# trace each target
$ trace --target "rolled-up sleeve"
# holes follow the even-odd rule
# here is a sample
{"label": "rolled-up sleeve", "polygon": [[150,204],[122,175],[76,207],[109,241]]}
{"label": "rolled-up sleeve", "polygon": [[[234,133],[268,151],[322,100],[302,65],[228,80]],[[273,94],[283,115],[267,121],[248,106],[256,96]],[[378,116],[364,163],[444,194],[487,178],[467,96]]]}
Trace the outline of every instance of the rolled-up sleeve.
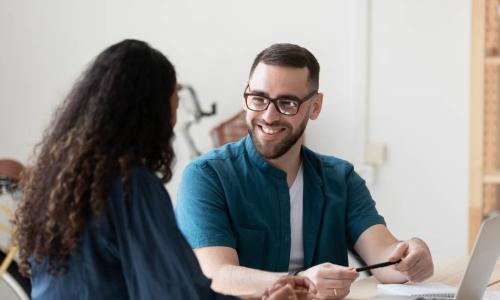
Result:
{"label": "rolled-up sleeve", "polygon": [[370,227],[377,224],[385,224],[384,218],[379,214],[376,208],[375,203],[363,179],[353,170],[351,165],[347,173],[347,226],[349,241],[353,247],[354,245],[361,234]]}
{"label": "rolled-up sleeve", "polygon": [[223,246],[236,248],[236,240],[231,225],[227,204],[221,182],[216,173],[206,161],[201,163],[191,163],[185,170],[183,174],[180,187],[178,192],[175,212],[179,227],[193,249],[198,248],[212,246]]}

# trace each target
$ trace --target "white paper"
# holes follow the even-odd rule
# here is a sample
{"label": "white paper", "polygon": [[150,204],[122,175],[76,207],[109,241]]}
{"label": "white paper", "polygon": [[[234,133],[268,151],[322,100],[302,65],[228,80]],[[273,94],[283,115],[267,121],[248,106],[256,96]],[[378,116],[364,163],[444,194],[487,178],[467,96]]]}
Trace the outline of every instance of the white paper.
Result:
{"label": "white paper", "polygon": [[500,300],[500,291],[486,291],[484,297],[483,295],[483,300]]}
{"label": "white paper", "polygon": [[456,292],[456,288],[450,286],[442,283],[432,282],[427,283],[401,284],[378,284],[377,286],[378,290],[382,292],[396,295],[413,296],[445,296],[450,295],[451,299]]}
{"label": "white paper", "polygon": [[[426,283],[404,284],[378,284],[377,287],[379,294],[388,294],[404,296],[435,296],[437,297],[450,296],[450,299],[453,299],[453,295],[456,293],[457,289],[448,285],[440,283],[434,282],[430,282]],[[500,291],[486,291],[484,297],[483,295],[483,300],[500,300]]]}

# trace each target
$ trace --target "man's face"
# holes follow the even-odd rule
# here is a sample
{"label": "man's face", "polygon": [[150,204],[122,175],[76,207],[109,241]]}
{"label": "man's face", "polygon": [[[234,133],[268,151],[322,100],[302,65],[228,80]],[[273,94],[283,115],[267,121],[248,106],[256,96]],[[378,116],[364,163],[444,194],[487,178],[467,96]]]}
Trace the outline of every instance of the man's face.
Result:
{"label": "man's face", "polygon": [[[246,111],[246,122],[255,147],[258,153],[263,157],[267,159],[274,159],[279,157],[286,153],[290,148],[296,144],[302,136],[307,124],[309,118],[314,119],[318,116],[321,106],[322,94],[312,96],[311,100],[305,102],[301,105],[297,114],[292,116],[281,114],[271,102],[265,111],[258,112],[248,109],[244,102],[243,106]],[[256,67],[249,81],[247,92],[256,93],[272,98],[279,98],[288,96],[292,96],[301,99],[311,93],[312,89],[308,84],[308,70],[306,67],[302,68],[294,68],[268,65],[261,62]]]}
{"label": "man's face", "polygon": [[178,94],[182,87],[180,84],[176,84],[174,91],[170,99],[169,98],[171,113],[171,126],[172,128],[175,127],[177,120],[177,111],[179,103],[179,98]]}

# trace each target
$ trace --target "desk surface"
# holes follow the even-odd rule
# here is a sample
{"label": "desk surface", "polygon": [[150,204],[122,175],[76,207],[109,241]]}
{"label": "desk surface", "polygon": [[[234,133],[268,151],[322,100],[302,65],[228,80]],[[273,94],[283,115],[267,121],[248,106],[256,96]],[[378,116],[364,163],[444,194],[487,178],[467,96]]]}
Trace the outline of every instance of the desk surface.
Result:
{"label": "desk surface", "polygon": [[[433,282],[439,282],[458,287],[458,286],[467,266],[468,258],[462,257],[434,257],[435,273],[430,279],[426,281]],[[351,287],[351,292],[346,299],[353,300],[364,300],[376,296],[377,292],[377,280],[372,276],[372,277],[361,279],[353,283]],[[500,260],[498,260],[495,268],[489,282],[492,282],[500,279]],[[499,283],[487,289],[500,291],[500,283]]]}

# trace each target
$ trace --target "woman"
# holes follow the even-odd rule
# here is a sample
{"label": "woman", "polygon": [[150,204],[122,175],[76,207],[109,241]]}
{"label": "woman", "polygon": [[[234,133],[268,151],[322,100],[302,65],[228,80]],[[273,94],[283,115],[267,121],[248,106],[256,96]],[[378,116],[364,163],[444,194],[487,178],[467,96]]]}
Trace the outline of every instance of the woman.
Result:
{"label": "woman", "polygon": [[[172,177],[171,164],[174,158],[172,143],[178,103],[176,76],[173,65],[158,51],[141,41],[125,40],[106,49],[97,57],[73,88],[66,100],[58,110],[40,145],[34,166],[25,173],[22,183],[24,191],[23,199],[16,213],[16,237],[20,251],[21,270],[26,274],[31,271],[33,299],[222,299],[233,297],[215,294],[210,288],[210,280],[203,275],[194,255],[176,226],[170,199],[163,185]],[[304,288],[314,290],[304,279],[288,278],[263,295],[252,298],[295,299],[294,289]]]}

